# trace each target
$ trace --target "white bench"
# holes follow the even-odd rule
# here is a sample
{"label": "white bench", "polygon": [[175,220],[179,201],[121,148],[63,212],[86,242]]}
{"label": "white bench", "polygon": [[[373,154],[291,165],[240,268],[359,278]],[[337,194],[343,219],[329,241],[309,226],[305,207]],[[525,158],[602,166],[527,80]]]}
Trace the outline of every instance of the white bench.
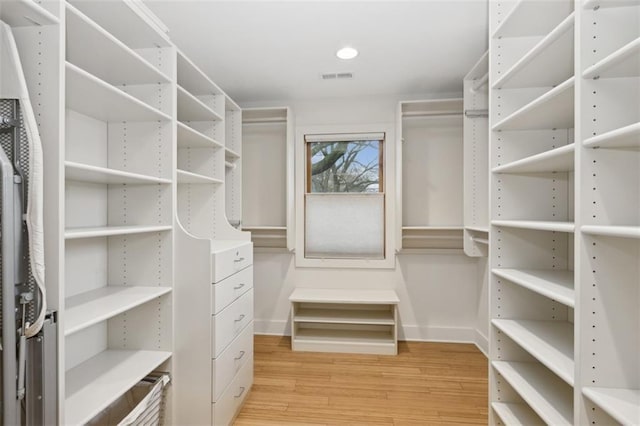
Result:
{"label": "white bench", "polygon": [[296,288],[288,299],[292,302],[292,351],[357,353],[392,355],[397,355],[397,305],[400,301],[394,290],[361,290]]}

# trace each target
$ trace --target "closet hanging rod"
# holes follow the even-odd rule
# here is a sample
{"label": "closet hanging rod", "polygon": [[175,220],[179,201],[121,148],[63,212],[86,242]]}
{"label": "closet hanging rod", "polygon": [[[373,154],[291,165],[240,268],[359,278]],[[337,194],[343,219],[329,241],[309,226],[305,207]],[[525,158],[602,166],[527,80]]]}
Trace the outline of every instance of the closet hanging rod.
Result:
{"label": "closet hanging rod", "polygon": [[476,92],[481,88],[487,84],[488,80],[488,72],[478,79],[474,81],[474,83],[471,88],[471,92]]}
{"label": "closet hanging rod", "polygon": [[479,109],[477,110],[466,110],[464,111],[464,115],[468,118],[475,118],[488,117],[488,110],[486,109]]}

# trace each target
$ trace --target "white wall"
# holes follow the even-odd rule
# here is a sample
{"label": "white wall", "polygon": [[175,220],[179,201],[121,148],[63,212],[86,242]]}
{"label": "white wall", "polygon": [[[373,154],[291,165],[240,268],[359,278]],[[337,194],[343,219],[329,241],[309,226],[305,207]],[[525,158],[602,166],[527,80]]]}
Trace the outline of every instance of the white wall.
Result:
{"label": "white wall", "polygon": [[[289,296],[295,287],[391,288],[397,291],[401,301],[399,308],[400,326],[400,339],[456,341],[475,342],[478,335],[486,335],[486,303],[479,300],[480,296],[487,298],[482,282],[482,259],[466,257],[460,249],[460,254],[402,254],[398,256],[395,269],[339,269],[299,268],[295,266],[294,256],[286,252],[267,252],[258,250],[254,257],[255,329],[257,333],[274,334],[290,334],[289,316],[290,310]],[[288,106],[292,107],[296,127],[335,124],[347,125],[358,124],[386,124],[395,125],[397,104],[401,100],[410,100],[410,97],[394,98],[376,98],[311,100],[307,101],[255,103],[241,105],[245,107]],[[438,96],[444,98],[461,96],[455,93]],[[418,97],[414,99],[425,99],[429,97]]]}

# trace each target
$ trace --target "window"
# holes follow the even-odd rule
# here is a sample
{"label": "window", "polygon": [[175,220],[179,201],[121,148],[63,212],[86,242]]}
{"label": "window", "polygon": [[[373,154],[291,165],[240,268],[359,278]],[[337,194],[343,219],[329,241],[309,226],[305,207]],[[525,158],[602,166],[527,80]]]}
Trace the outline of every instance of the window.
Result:
{"label": "window", "polygon": [[305,201],[305,257],[310,258],[379,259],[384,259],[384,181],[383,176],[384,154],[384,133],[374,134],[315,135],[305,135],[306,160]]}

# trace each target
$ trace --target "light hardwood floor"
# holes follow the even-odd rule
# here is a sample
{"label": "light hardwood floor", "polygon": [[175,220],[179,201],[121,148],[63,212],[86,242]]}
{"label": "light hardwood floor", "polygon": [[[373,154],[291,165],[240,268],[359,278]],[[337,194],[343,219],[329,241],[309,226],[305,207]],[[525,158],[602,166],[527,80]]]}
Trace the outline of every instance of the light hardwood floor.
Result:
{"label": "light hardwood floor", "polygon": [[473,344],[400,342],[398,356],[388,356],[292,352],[289,337],[255,336],[255,378],[253,388],[235,422],[235,426],[276,425],[331,425],[335,424],[388,425],[487,424],[488,409],[487,382],[488,360]]}

